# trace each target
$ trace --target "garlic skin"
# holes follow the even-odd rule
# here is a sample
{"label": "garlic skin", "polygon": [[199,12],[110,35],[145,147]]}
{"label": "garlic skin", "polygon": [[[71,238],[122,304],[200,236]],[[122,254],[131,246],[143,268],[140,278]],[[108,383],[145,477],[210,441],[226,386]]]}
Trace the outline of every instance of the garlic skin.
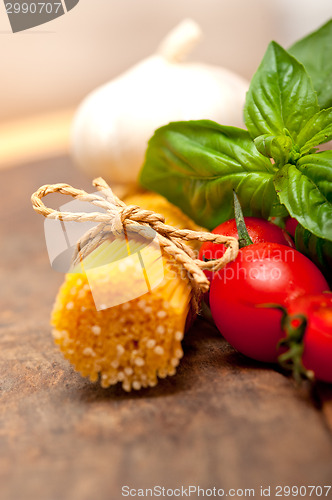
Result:
{"label": "garlic skin", "polygon": [[139,63],[112,81],[98,88],[83,101],[75,116],[72,128],[71,150],[74,163],[91,177],[102,176],[110,183],[126,185],[135,184],[143,162],[148,140],[157,128],[172,121],[210,119],[225,125],[243,126],[243,107],[249,84],[245,79],[224,68],[198,63],[186,63],[180,62],[201,36],[200,28],[194,21],[186,20],[171,32],[162,43],[157,53]]}

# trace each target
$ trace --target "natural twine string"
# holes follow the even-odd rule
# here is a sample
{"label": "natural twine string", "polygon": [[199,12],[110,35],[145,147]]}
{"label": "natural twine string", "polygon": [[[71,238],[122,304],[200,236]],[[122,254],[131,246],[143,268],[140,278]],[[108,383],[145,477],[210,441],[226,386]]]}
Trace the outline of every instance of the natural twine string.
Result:
{"label": "natural twine string", "polygon": [[[146,210],[134,205],[128,206],[112,193],[107,183],[101,177],[92,181],[97,190],[102,191],[104,196],[96,194],[89,194],[83,190],[77,189],[67,184],[61,184],[45,185],[41,187],[32,195],[31,199],[34,210],[46,218],[67,221],[85,222],[90,221],[99,222],[99,224],[85,234],[77,244],[77,250],[74,256],[74,263],[83,259],[109,237],[110,233],[121,235],[126,228],[142,233],[147,226],[153,229],[157,234],[160,245],[166,254],[175,259],[187,272],[193,288],[194,309],[198,310],[201,295],[209,290],[209,281],[202,270],[217,271],[236,258],[239,250],[237,238],[207,232],[184,229],[178,229],[166,224],[163,216],[152,211]],[[104,209],[106,213],[96,212],[82,213],[62,212],[46,207],[42,201],[43,197],[56,192],[70,196],[83,202],[88,202],[99,208]],[[188,241],[209,242],[226,245],[226,250],[222,257],[218,259],[204,262],[196,258],[194,251],[184,242]]]}

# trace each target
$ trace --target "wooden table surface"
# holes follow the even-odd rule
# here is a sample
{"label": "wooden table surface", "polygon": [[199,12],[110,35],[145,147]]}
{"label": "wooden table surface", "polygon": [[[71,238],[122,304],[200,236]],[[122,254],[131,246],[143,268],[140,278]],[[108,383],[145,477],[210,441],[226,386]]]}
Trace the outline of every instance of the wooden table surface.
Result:
{"label": "wooden table surface", "polygon": [[30,202],[30,194],[43,183],[66,182],[91,190],[89,182],[74,170],[68,159],[63,158],[0,171],[0,496],[1,500],[115,500],[122,499],[121,487],[143,488],[157,485],[173,488],[183,485],[198,485],[203,488],[254,488],[257,497],[261,485],[329,485],[332,479],[332,389],[327,385],[298,389],[291,379],[265,365],[252,362],[234,351],[206,321],[199,319],[186,337],[184,343],[185,356],[175,376],[160,382],[156,388],[126,394],[118,387],[105,390],[80,377],[62,357],[52,340],[49,323],[50,308],[63,276],[51,270],[45,247],[42,218],[34,214]]}

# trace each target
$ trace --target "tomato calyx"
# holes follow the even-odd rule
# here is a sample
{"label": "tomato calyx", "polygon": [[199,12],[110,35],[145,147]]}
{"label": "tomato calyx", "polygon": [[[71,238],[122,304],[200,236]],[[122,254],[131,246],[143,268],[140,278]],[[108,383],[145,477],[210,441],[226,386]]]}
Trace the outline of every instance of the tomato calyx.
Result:
{"label": "tomato calyx", "polygon": [[303,380],[307,380],[314,381],[314,372],[306,369],[303,364],[302,359],[304,348],[304,344],[303,340],[306,332],[308,322],[306,316],[302,314],[287,315],[286,311],[284,309],[284,314],[282,320],[282,327],[286,334],[286,337],[280,340],[277,347],[283,347],[287,348],[287,351],[278,357],[278,362],[282,368],[292,372],[294,379],[299,383]]}
{"label": "tomato calyx", "polygon": [[[237,196],[235,190],[233,190],[233,200],[234,214],[238,236],[239,245],[239,249],[243,248],[246,246],[253,245],[254,243],[250,237],[245,223],[244,216],[242,210],[241,205]],[[210,262],[216,259],[209,259],[203,253],[202,258],[203,262]],[[227,246],[227,244],[224,245]]]}
{"label": "tomato calyx", "polygon": [[233,190],[233,196],[234,210],[236,225],[238,233],[239,241],[239,247],[240,249],[246,246],[254,244],[249,235],[244,219],[242,210],[241,205],[237,196],[235,190]]}
{"label": "tomato calyx", "polygon": [[279,341],[276,348],[287,348],[286,352],[278,356],[278,363],[284,370],[291,371],[295,380],[299,383],[303,380],[314,380],[314,372],[306,369],[303,364],[302,357],[304,350],[304,344],[303,340],[305,335],[308,323],[307,317],[303,314],[297,314],[289,315],[284,307],[278,304],[260,304],[255,307],[260,308],[271,308],[280,310],[282,313],[281,325],[282,329],[287,335]]}

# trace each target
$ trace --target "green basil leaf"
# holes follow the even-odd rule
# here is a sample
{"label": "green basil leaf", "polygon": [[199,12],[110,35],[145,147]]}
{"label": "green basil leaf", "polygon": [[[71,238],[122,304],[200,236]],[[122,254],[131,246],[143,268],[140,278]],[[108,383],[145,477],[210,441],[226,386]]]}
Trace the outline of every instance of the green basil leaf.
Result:
{"label": "green basil leaf", "polygon": [[265,156],[274,159],[278,166],[282,166],[288,162],[289,156],[293,146],[293,142],[290,137],[284,135],[276,136],[265,134],[258,137],[254,140],[255,145],[259,152]]}
{"label": "green basil leaf", "polygon": [[274,185],[280,200],[286,207],[291,216],[297,219],[302,226],[307,229],[315,235],[323,239],[332,240],[332,150],[320,153],[303,156],[297,163],[297,165],[286,165],[276,173],[274,180]]}
{"label": "green basil leaf", "polygon": [[[309,155],[303,157],[298,161],[297,166],[303,175],[310,179],[311,181],[323,195],[327,203],[332,204],[332,151],[326,151]],[[331,235],[330,234],[332,240],[332,233]]]}
{"label": "green basil leaf", "polygon": [[288,51],[304,65],[312,80],[313,84],[318,96],[318,101],[321,108],[327,108],[332,107],[332,19],[317,30],[296,43]]}
{"label": "green basil leaf", "polygon": [[289,54],[275,42],[271,42],[257,71],[253,77],[247,95],[244,112],[245,122],[249,132],[253,138],[266,134],[277,136],[285,134],[285,128],[295,142],[298,134],[304,125],[319,109],[317,97],[311,81],[302,64]]}
{"label": "green basil leaf", "polygon": [[311,149],[320,144],[327,142],[332,139],[332,108],[328,108],[330,109],[325,109],[314,115],[305,125],[299,134],[297,140],[297,144],[300,149],[301,155],[307,154]]}
{"label": "green basil leaf", "polygon": [[311,259],[323,273],[330,285],[332,285],[332,242],[325,239],[319,238],[299,224],[296,229],[295,236],[296,249]]}
{"label": "green basil leaf", "polygon": [[198,224],[211,229],[226,220],[233,217],[233,189],[235,189],[243,209],[244,215],[251,215],[267,217],[271,215],[285,215],[285,209],[279,203],[273,184],[273,174],[277,169],[270,161],[258,152],[247,131],[232,127],[223,126],[208,120],[172,123],[157,130],[149,142],[145,163],[141,172],[140,181],[143,187],[158,192],[180,208]]}

